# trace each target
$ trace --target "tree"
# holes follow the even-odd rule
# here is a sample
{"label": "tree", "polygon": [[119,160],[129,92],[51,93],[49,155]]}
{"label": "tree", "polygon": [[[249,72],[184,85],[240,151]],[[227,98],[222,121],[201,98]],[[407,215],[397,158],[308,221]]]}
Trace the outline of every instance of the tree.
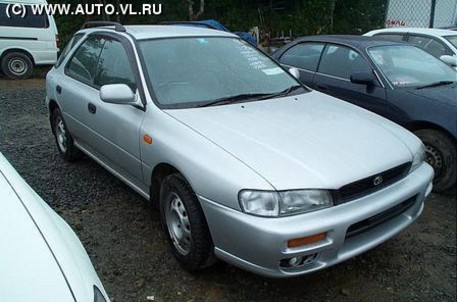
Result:
{"label": "tree", "polygon": [[194,1],[192,0],[184,0],[186,1],[188,5],[189,19],[191,21],[193,21],[199,18],[204,13],[205,5],[205,0],[200,0],[200,2],[199,9],[197,13],[194,13]]}

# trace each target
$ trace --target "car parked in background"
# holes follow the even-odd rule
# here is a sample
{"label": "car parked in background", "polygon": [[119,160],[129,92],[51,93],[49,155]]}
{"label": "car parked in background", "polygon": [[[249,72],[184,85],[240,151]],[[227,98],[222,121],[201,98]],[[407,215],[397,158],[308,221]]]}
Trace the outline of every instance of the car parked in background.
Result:
{"label": "car parked in background", "polygon": [[[0,65],[1,69],[6,76],[13,79],[25,79],[31,76],[34,66],[43,65],[51,65],[55,64],[57,60],[58,46],[59,39],[56,25],[53,17],[45,14],[38,15],[34,15],[31,6],[45,4],[46,0],[24,0],[10,1],[0,0]],[[12,14],[10,5],[20,4],[26,11],[24,16]]]}
{"label": "car parked in background", "polygon": [[374,30],[363,35],[366,36],[372,36],[379,39],[396,42],[405,42],[413,44],[425,50],[446,63],[451,66],[457,68],[457,32],[455,31],[443,29],[419,28],[407,28],[397,27],[395,28],[390,28]]}
{"label": "car parked in background", "polygon": [[0,301],[5,302],[30,301],[54,301],[105,302],[109,300],[101,282],[94,269],[87,253],[76,235],[66,222],[51,209],[20,176],[0,152],[0,249],[1,253],[0,262]]}
{"label": "car parked in background", "polygon": [[309,87],[344,100],[379,114],[413,131],[426,144],[427,160],[435,169],[434,189],[440,192],[456,185],[457,145],[457,72],[430,54],[414,46],[403,43],[397,43],[379,40],[370,37],[354,36],[311,36],[298,39],[285,46],[273,55],[283,66],[299,68],[301,81]]}
{"label": "car parked in background", "polygon": [[192,271],[200,270],[212,264],[215,257],[256,273],[274,277],[289,277],[316,271],[348,259],[386,241],[413,222],[422,212],[424,201],[432,189],[433,170],[424,160],[426,151],[419,139],[399,126],[375,114],[307,88],[269,57],[237,36],[226,32],[186,26],[124,26],[116,23],[110,27],[87,28],[75,34],[83,36],[47,75],[46,103],[57,148],[63,159],[73,161],[85,153],[158,207],[162,223],[174,255],[185,268]]}

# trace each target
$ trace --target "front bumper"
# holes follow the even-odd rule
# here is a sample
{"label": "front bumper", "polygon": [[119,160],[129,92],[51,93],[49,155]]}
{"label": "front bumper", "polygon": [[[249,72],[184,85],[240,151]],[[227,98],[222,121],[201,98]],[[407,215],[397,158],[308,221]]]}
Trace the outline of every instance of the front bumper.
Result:
{"label": "front bumper", "polygon": [[[274,218],[267,218],[252,216],[224,206],[200,196],[198,196],[205,214],[215,247],[215,253],[218,258],[252,272],[269,277],[290,277],[310,273],[341,262],[366,251],[384,242],[398,233],[414,221],[422,212],[424,205],[424,201],[431,191],[434,173],[432,168],[425,162],[413,172],[403,179],[381,190],[353,201],[326,209],[310,213],[288,217]],[[347,236],[347,230],[355,224],[400,205],[407,200],[412,200],[412,205],[402,212],[367,230],[350,237]],[[287,240],[319,234],[327,231],[327,238],[318,242],[294,248],[287,248]],[[280,264],[281,260],[299,256],[308,260],[298,267],[285,267]]]}

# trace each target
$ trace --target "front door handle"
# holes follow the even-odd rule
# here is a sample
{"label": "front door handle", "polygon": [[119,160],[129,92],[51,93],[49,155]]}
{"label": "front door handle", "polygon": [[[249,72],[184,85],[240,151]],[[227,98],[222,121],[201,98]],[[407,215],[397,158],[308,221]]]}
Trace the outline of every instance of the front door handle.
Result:
{"label": "front door handle", "polygon": [[95,114],[97,110],[97,108],[93,103],[89,103],[88,106],[88,110],[91,114]]}

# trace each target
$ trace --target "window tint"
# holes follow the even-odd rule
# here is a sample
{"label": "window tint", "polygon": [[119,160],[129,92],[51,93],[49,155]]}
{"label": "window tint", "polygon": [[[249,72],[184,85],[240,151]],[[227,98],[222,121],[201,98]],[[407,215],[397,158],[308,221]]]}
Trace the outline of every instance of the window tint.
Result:
{"label": "window tint", "polygon": [[422,36],[410,35],[408,41],[410,43],[422,48],[437,57],[447,54],[447,50],[444,44],[443,44],[432,38]]}
{"label": "window tint", "polygon": [[378,34],[373,36],[376,38],[382,40],[397,42],[399,42],[403,41],[403,34]]}
{"label": "window tint", "polygon": [[136,87],[133,72],[126,51],[120,42],[113,40],[107,40],[104,46],[104,48],[100,57],[95,85],[99,87],[110,84],[126,84],[134,91],[136,91]]}
{"label": "window tint", "polygon": [[26,11],[25,17],[18,16],[11,14],[9,18],[7,15],[7,4],[3,3],[0,3],[0,26],[17,27],[40,28],[48,28],[49,26],[48,16],[44,14],[40,15],[34,15],[32,9],[30,5],[25,5]]}
{"label": "window tint", "polygon": [[280,59],[280,63],[296,67],[307,70],[316,71],[318,62],[324,46],[323,44],[307,43],[303,43],[295,46],[288,50],[282,55]]}
{"label": "window tint", "polygon": [[93,84],[93,80],[95,76],[95,73],[101,51],[106,40],[101,38],[95,37],[89,38],[78,48],[66,67],[66,73],[70,76],[84,83],[91,85]]}
{"label": "window tint", "polygon": [[73,36],[73,37],[68,43],[64,49],[61,53],[58,60],[56,64],[56,67],[59,67],[66,57],[75,44],[85,35],[83,34],[77,34]]}
{"label": "window tint", "polygon": [[371,69],[363,57],[362,57],[355,51],[347,47],[339,46],[327,46],[322,57],[321,62],[319,66],[319,72],[326,74],[335,76],[340,77],[345,79],[349,79],[351,74],[355,72],[371,72]]}

